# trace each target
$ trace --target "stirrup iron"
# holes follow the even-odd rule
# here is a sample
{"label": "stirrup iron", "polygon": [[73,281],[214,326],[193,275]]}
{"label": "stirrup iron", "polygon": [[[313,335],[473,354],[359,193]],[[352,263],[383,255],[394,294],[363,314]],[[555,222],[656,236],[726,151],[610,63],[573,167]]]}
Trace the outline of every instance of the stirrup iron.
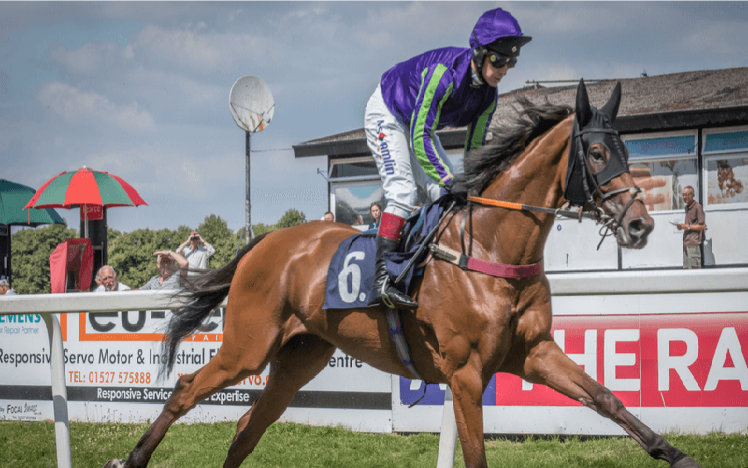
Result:
{"label": "stirrup iron", "polygon": [[393,302],[389,296],[386,292],[388,286],[390,281],[388,276],[382,283],[380,294],[382,302],[390,309],[394,309],[396,308]]}

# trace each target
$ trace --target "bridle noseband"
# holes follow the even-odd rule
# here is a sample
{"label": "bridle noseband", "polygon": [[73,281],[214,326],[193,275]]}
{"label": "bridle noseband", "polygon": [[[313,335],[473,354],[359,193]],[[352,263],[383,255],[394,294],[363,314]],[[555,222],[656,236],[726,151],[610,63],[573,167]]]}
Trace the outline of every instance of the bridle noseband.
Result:
{"label": "bridle noseband", "polygon": [[[588,124],[588,128],[580,129],[578,121],[575,119],[570,140],[569,165],[567,169],[566,185],[564,192],[568,204],[572,206],[579,206],[581,211],[589,204],[596,206],[593,210],[596,223],[603,225],[600,230],[601,240],[598,245],[598,249],[605,238],[615,233],[620,228],[628,210],[633,204],[642,189],[635,185],[607,192],[603,192],[600,187],[605,185],[618,176],[629,172],[628,159],[627,153],[621,147],[621,142],[619,134],[611,125],[607,117],[596,110],[593,117]],[[608,148],[610,156],[604,168],[596,173],[591,173],[588,169],[590,149],[595,142],[600,142]],[[605,202],[622,193],[634,191],[631,198],[617,218],[609,216],[602,210],[602,206]],[[585,148],[583,135],[603,135]],[[595,195],[599,196],[596,203]]]}

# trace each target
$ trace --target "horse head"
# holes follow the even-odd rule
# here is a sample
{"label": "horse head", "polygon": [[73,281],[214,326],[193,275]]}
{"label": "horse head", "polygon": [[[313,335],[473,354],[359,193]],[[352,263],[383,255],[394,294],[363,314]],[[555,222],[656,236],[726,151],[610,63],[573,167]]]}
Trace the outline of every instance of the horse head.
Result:
{"label": "horse head", "polygon": [[609,221],[606,225],[614,232],[619,245],[629,248],[640,249],[646,245],[648,235],[654,227],[654,223],[642,201],[637,197],[641,190],[636,185],[629,171],[628,152],[618,133],[612,126],[617,115],[621,98],[621,83],[617,83],[608,102],[600,109],[591,106],[583,80],[580,80],[577,91],[575,115],[571,137],[564,195],[567,201],[574,205],[585,206],[589,204],[595,204],[600,215],[608,217]]}

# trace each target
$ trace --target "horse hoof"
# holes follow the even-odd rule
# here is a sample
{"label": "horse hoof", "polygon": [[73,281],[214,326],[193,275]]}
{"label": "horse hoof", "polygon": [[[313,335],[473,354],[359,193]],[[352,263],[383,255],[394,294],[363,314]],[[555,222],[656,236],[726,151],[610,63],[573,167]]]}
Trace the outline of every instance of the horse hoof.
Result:
{"label": "horse hoof", "polygon": [[672,463],[671,468],[704,468],[692,459],[691,457],[685,456],[673,464]]}
{"label": "horse hoof", "polygon": [[111,460],[105,464],[103,468],[124,468],[125,464],[124,460],[120,460],[114,459],[115,460]]}

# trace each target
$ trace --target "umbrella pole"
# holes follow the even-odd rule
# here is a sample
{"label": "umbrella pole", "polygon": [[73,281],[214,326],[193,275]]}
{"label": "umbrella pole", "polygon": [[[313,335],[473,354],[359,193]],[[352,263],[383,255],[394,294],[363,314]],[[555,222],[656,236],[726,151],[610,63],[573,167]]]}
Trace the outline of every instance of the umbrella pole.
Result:
{"label": "umbrella pole", "polygon": [[88,208],[87,210],[87,205],[83,205],[84,213],[84,238],[88,238],[88,219],[87,214]]}

